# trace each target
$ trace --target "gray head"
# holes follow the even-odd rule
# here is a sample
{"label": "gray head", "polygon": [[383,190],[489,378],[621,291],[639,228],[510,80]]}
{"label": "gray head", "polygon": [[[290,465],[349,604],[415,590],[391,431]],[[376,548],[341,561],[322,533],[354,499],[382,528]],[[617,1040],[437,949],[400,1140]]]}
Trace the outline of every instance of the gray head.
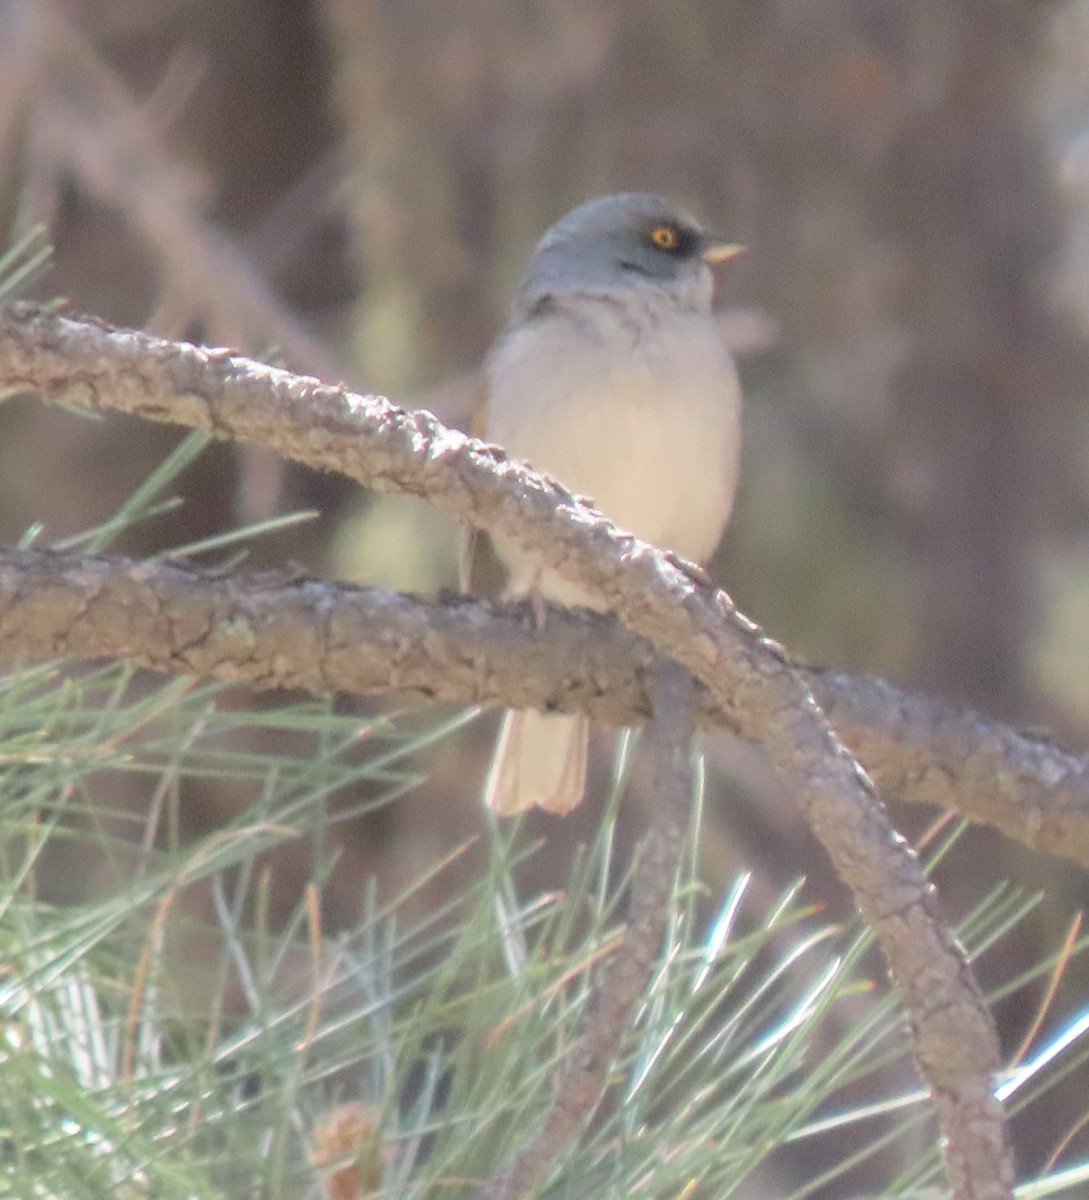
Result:
{"label": "gray head", "polygon": [[546,231],[535,249],[520,287],[516,307],[523,312],[551,296],[610,293],[630,287],[665,292],[682,308],[706,311],[710,307],[712,282],[709,264],[726,260],[740,252],[741,246],[707,234],[691,216],[664,198],[650,193],[623,193],[599,197],[574,208]]}

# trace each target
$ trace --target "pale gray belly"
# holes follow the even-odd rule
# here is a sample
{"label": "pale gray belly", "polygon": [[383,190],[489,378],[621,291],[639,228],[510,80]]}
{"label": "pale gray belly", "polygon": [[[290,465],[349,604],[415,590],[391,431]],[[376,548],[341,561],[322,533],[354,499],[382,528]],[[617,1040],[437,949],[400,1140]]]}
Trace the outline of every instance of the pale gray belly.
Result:
{"label": "pale gray belly", "polygon": [[[733,367],[709,320],[699,320],[648,354],[611,354],[597,342],[580,349],[568,340],[518,334],[499,347],[489,366],[490,403],[487,437],[592,502],[619,527],[695,561],[705,561],[713,551],[729,517],[737,478],[739,446],[739,390]],[[513,590],[523,590],[533,583],[531,566],[515,548],[501,543],[498,549],[511,566]],[[565,600],[567,590],[548,580],[538,582],[545,593]]]}

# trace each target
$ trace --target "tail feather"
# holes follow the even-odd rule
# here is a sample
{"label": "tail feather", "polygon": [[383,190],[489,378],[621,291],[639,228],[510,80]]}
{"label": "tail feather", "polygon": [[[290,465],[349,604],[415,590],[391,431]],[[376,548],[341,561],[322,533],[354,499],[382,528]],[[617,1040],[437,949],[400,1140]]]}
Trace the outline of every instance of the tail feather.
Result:
{"label": "tail feather", "polygon": [[588,721],[584,716],[544,714],[532,711],[510,710],[505,714],[487,782],[485,796],[488,806],[502,815],[513,815],[535,805],[549,812],[565,815],[582,800],[585,788],[588,744]]}

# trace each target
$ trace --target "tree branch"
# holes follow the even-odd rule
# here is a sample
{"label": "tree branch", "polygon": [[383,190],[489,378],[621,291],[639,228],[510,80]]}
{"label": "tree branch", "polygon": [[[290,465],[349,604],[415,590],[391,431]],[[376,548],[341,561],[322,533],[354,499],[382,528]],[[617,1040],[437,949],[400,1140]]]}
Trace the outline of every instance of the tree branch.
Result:
{"label": "tree branch", "polygon": [[[301,689],[315,694],[395,692],[409,700],[488,704],[584,712],[599,724],[638,724],[649,717],[651,677],[659,658],[649,642],[626,631],[612,616],[548,605],[543,629],[526,603],[492,603],[455,593],[431,599],[285,573],[207,570],[176,562],[135,563],[121,558],[0,549],[0,663],[61,658],[124,658],[136,665],[162,672],[238,681],[259,688]],[[906,693],[879,679],[797,666],[841,739],[890,801],[944,807],[1030,846],[1089,866],[1089,761],[1057,746],[929,697]],[[732,709],[717,706],[707,688],[696,686],[698,722],[745,736]]]}
{"label": "tree branch", "polygon": [[216,229],[202,205],[210,186],[167,154],[143,104],[135,100],[116,71],[102,57],[61,5],[40,3],[36,15],[42,24],[46,66],[64,79],[64,87],[40,88],[39,136],[59,176],[73,175],[90,196],[110,207],[142,237],[161,268],[160,282],[168,304],[177,309],[178,326],[186,329],[198,318],[209,336],[236,339],[251,345],[275,344],[296,365],[330,374],[337,370],[337,360],[298,320],[226,234]]}
{"label": "tree branch", "polygon": [[655,769],[649,828],[639,848],[632,878],[628,917],[624,935],[595,989],[587,1025],[568,1057],[557,1082],[554,1099],[542,1126],[503,1172],[481,1189],[482,1200],[516,1200],[529,1194],[550,1164],[574,1143],[590,1121],[605,1093],[608,1073],[620,1049],[636,1005],[645,991],[661,951],[670,918],[672,894],[689,823],[693,788],[691,753],[694,691],[692,677],[672,663],[659,659],[652,683],[652,712],[644,745]]}
{"label": "tree branch", "polygon": [[957,1200],[1005,1200],[1012,1196],[1012,1172],[1000,1106],[992,1094],[992,1075],[999,1063],[997,1036],[958,945],[940,919],[934,890],[873,794],[868,780],[835,736],[802,677],[721,592],[712,589],[670,555],[622,532],[555,482],[505,458],[501,451],[447,430],[429,413],[408,413],[381,398],[358,396],[218,351],[205,351],[21,306],[0,316],[0,389],[38,392],[46,398],[206,429],[221,437],[260,443],[309,466],[338,471],[379,490],[412,494],[470,524],[511,538],[702,680],[716,702],[762,745],[784,782],[795,790],[804,813],[873,930],[906,1000],[917,1064],[934,1095],[950,1183]]}

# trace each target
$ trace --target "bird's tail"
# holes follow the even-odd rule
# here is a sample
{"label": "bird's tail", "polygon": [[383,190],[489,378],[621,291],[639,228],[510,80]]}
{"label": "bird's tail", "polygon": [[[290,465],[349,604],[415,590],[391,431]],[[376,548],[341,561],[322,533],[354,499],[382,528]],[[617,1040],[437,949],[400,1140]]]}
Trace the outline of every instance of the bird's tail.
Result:
{"label": "bird's tail", "polygon": [[487,782],[485,795],[487,804],[500,815],[512,815],[536,805],[551,813],[566,814],[582,800],[585,789],[588,741],[588,722],[585,716],[544,714],[532,711],[509,710],[504,717]]}

